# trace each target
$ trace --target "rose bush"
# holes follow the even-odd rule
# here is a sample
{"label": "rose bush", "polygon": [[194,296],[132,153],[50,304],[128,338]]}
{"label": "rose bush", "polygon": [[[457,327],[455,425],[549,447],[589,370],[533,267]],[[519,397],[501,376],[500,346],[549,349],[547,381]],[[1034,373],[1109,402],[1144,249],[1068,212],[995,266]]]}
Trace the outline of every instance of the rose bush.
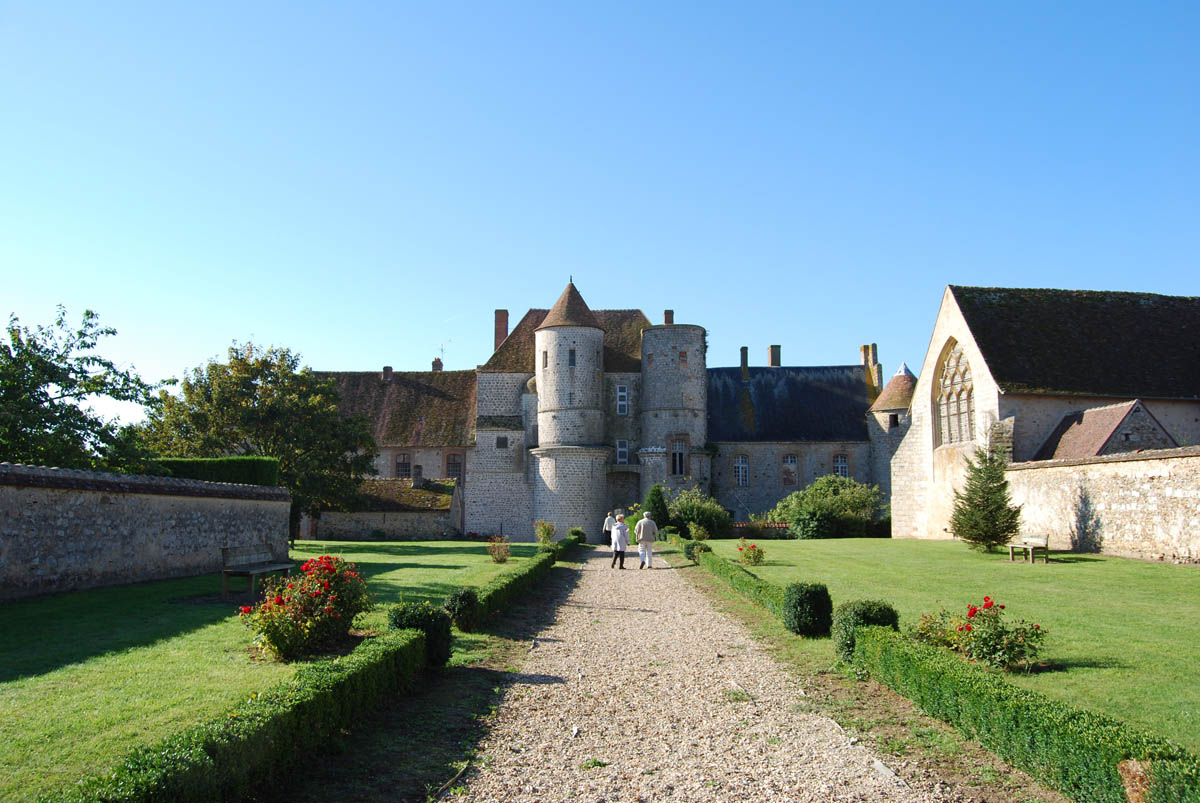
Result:
{"label": "rose bush", "polygon": [[487,549],[494,563],[505,563],[509,559],[511,550],[509,543],[505,535],[495,535],[488,538]]}
{"label": "rose bush", "polygon": [[1036,657],[1046,632],[1040,625],[1022,620],[1010,625],[1003,621],[1004,606],[988,596],[984,596],[982,605],[968,605],[965,614],[953,614],[944,609],[923,615],[910,633],[915,640],[955,650],[970,660],[1008,671],[1021,667],[1027,671]]}
{"label": "rose bush", "polygon": [[372,601],[356,565],[339,557],[326,555],[306,561],[301,567],[299,576],[291,578],[275,578],[264,581],[264,599],[255,606],[242,606],[240,615],[255,634],[255,641],[281,660],[290,660],[332,646],[347,636],[356,615],[371,609]]}
{"label": "rose bush", "polygon": [[765,559],[765,551],[755,544],[749,544],[746,538],[742,537],[739,541],[738,549],[741,561],[748,565],[761,565]]}

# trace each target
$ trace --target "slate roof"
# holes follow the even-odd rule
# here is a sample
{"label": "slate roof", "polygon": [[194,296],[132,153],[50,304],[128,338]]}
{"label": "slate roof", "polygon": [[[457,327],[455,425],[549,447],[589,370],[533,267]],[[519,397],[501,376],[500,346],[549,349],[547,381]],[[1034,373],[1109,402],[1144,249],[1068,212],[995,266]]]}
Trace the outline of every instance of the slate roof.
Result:
{"label": "slate roof", "polygon": [[950,286],[951,290],[993,377],[1004,392],[1022,393],[1180,399],[1200,397],[1200,298],[1128,292]]}
{"label": "slate roof", "polygon": [[598,328],[603,328],[571,281],[565,289],[558,300],[537,328],[539,329],[554,326],[580,326]]}
{"label": "slate roof", "polygon": [[[604,371],[612,373],[641,371],[641,330],[652,325],[640,309],[621,310],[590,310],[598,328],[604,330]],[[479,370],[486,372],[533,373],[535,369],[535,350],[534,331],[542,326],[551,311],[543,309],[530,309],[512,330],[501,345]]]}
{"label": "slate roof", "polygon": [[916,387],[917,379],[903,362],[898,371],[887,384],[871,406],[868,411],[908,410]]}
{"label": "slate roof", "polygon": [[[1065,459],[1080,459],[1098,455],[1121,424],[1142,401],[1136,399],[1129,401],[1068,413],[1045,441],[1033,459],[1038,460]],[[1173,445],[1177,445],[1164,429],[1164,433]],[[1143,407],[1144,412],[1153,418],[1152,413]]]}
{"label": "slate roof", "polygon": [[860,365],[814,367],[750,367],[748,382],[742,382],[740,367],[708,369],[708,436],[710,441],[868,441],[865,415],[870,404],[865,368]]}
{"label": "slate roof", "polygon": [[340,410],[345,415],[364,415],[372,425],[372,431],[378,446],[468,446],[475,427],[476,401],[476,373],[472,371],[393,372],[391,382],[384,381],[378,371],[366,372],[313,372],[321,377],[333,379],[342,400]]}

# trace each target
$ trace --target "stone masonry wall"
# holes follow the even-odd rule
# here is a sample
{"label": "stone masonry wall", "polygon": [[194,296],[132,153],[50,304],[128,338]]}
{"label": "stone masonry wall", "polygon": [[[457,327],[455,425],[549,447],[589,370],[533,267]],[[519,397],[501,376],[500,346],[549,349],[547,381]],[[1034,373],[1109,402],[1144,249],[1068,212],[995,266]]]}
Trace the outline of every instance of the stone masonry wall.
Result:
{"label": "stone masonry wall", "polygon": [[612,450],[605,448],[571,447],[541,447],[532,453],[536,458],[536,473],[534,477],[534,517],[550,521],[556,525],[556,538],[566,537],[571,526],[580,526],[587,532],[593,532],[597,523],[603,522],[608,500],[607,494],[606,465]]}
{"label": "stone masonry wall", "polygon": [[[861,482],[871,482],[871,448],[868,442],[771,442],[767,443],[719,442],[717,455],[712,460],[713,494],[726,509],[733,510],[736,521],[746,521],[750,515],[764,512],[772,508],[784,497],[810,484],[818,478],[833,472],[833,455],[847,454],[851,478]],[[749,482],[747,486],[737,486],[733,468],[733,458],[742,454],[748,458]],[[797,455],[796,483],[784,485],[783,455]]]}
{"label": "stone masonry wall", "polygon": [[316,538],[334,540],[374,540],[435,539],[455,536],[459,532],[453,525],[450,511],[406,511],[402,512],[360,512],[356,513],[324,512],[317,524]]}
{"label": "stone masonry wall", "polygon": [[524,390],[529,379],[534,375],[530,365],[530,373],[493,373],[477,371],[477,415],[482,416],[512,416],[521,414],[520,397]]}
{"label": "stone masonry wall", "polygon": [[290,499],[286,489],[0,464],[0,600],[80,589],[210,573],[221,569],[221,547],[269,544],[275,555],[286,555]]}
{"label": "stone masonry wall", "polygon": [[1151,559],[1171,559],[1200,563],[1200,447],[1194,447],[1133,453],[1078,460],[1041,461],[1011,464],[1006,474],[1014,503],[1022,504],[1021,523],[1023,534],[1049,533],[1051,549],[1070,549],[1075,541],[1099,547],[1104,553]]}

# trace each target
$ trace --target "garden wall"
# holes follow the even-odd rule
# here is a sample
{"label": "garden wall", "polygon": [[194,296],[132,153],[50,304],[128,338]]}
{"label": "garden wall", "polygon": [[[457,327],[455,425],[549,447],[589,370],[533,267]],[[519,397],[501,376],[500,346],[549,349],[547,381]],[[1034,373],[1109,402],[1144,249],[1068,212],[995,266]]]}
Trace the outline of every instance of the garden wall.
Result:
{"label": "garden wall", "polygon": [[318,521],[311,537],[321,540],[394,540],[414,539],[429,540],[445,537],[458,537],[461,531],[452,524],[450,511],[401,511],[345,513],[341,512],[324,512]]}
{"label": "garden wall", "polygon": [[209,573],[221,569],[221,547],[269,543],[277,555],[286,555],[290,498],[287,489],[179,479],[78,471],[0,463],[0,600],[86,588]]}
{"label": "garden wall", "polygon": [[1078,549],[1142,558],[1200,562],[1200,447],[1175,448],[1073,460],[1042,461],[1010,464],[1007,475],[1014,503],[1022,504],[1021,525],[1023,534],[1049,533],[1051,549]]}

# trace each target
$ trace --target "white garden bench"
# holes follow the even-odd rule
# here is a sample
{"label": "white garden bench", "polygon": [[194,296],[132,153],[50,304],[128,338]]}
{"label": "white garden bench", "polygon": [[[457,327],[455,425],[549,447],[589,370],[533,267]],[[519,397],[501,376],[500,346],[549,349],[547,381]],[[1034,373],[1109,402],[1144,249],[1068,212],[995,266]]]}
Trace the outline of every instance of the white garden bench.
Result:
{"label": "white garden bench", "polygon": [[1022,560],[1028,559],[1031,564],[1035,563],[1037,550],[1042,550],[1044,563],[1048,563],[1048,544],[1049,536],[1045,534],[1024,536],[1015,541],[1008,544],[1010,555],[1010,562],[1015,561],[1015,552],[1020,549],[1024,552]]}

